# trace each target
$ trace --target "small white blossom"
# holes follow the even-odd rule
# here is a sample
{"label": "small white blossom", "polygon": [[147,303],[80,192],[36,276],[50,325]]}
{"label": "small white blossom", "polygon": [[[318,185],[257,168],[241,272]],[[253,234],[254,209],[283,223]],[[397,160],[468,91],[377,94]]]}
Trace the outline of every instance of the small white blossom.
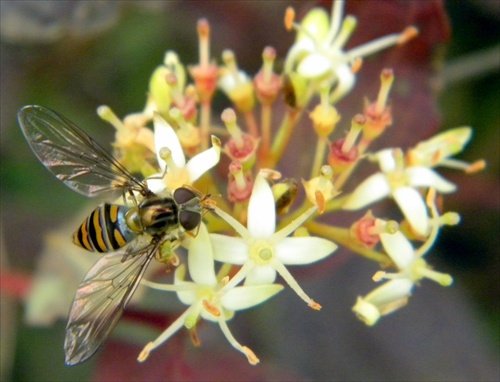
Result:
{"label": "small white blossom", "polygon": [[375,155],[378,161],[381,171],[372,175],[366,179],[356,188],[343,206],[347,210],[357,210],[389,196],[393,197],[403,214],[416,232],[423,236],[428,235],[429,225],[429,219],[424,200],[418,189],[422,187],[432,187],[442,193],[450,193],[456,191],[456,186],[442,177],[436,172],[430,168],[421,166],[405,167],[404,165],[401,151],[397,149],[385,149]]}
{"label": "small white blossom", "polygon": [[[449,286],[452,282],[451,276],[432,270],[427,264],[423,257],[436,237],[438,229],[437,220],[431,235],[426,243],[420,249],[415,250],[409,240],[399,231],[393,234],[389,233],[380,233],[380,237],[383,247],[398,269],[398,273],[377,272],[374,276],[374,280],[389,279],[389,281],[380,286],[364,297],[358,297],[357,301],[353,309],[357,316],[368,325],[373,325],[378,321],[380,317],[388,314],[406,305],[414,287],[421,279],[428,278],[433,280],[444,286]],[[382,221],[378,221],[378,224],[386,224]]]}
{"label": "small white blossom", "polygon": [[298,31],[297,38],[295,43],[288,52],[285,63],[285,72],[290,73],[293,69],[302,77],[312,80],[323,80],[329,83],[337,83],[336,87],[331,96],[332,102],[340,99],[351,90],[355,82],[355,75],[351,67],[353,63],[363,57],[397,44],[401,44],[416,33],[414,27],[411,32],[393,34],[380,38],[347,51],[344,48],[348,40],[356,28],[357,22],[356,17],[349,15],[343,19],[344,0],[333,1],[332,10],[330,17],[322,8],[314,8],[308,12],[300,25],[294,25]]}
{"label": "small white blossom", "polygon": [[240,344],[232,335],[227,325],[227,321],[233,317],[235,311],[253,307],[267,300],[283,289],[283,286],[276,284],[268,284],[233,287],[227,287],[225,279],[217,280],[214,267],[213,251],[208,232],[205,226],[202,222],[197,237],[190,241],[188,260],[188,268],[192,281],[184,281],[186,270],[184,265],[179,266],[175,273],[175,285],[164,285],[142,280],[143,284],[156,289],[168,291],[175,291],[180,301],[190,307],[159,336],[155,341],[148,343],[139,356],[139,361],[144,361],[148,357],[149,352],[166,341],[183,326],[189,329],[193,329],[197,323],[200,316],[204,319],[218,323],[222,331],[233,347],[246,355],[250,363],[255,364],[260,361],[249,348]]}
{"label": "small white blossom", "polygon": [[[158,114],[155,114],[154,119],[155,135],[154,139],[158,162],[162,173],[151,176],[147,181],[148,187],[154,192],[160,192],[167,186],[171,191],[183,185],[190,185],[219,162],[220,157],[221,145],[220,140],[216,137],[212,135],[212,147],[196,155],[186,162],[185,154],[175,131],[165,119]],[[162,176],[164,179],[157,179]],[[165,174],[163,172],[167,169]]]}
{"label": "small white blossom", "polygon": [[299,227],[317,210],[316,206],[310,208],[297,219],[279,231],[275,233],[276,225],[275,205],[271,187],[261,173],[256,178],[248,208],[248,228],[246,228],[233,218],[216,207],[215,212],[224,219],[237,231],[241,238],[233,237],[217,234],[210,234],[214,246],[215,260],[231,264],[242,265],[241,269],[231,280],[228,285],[236,285],[245,278],[245,285],[251,285],[274,282],[278,272],[301,298],[313,308],[320,308],[309,296],[308,297],[284,265],[309,264],[321,260],[333,252],[338,247],[332,242],[323,238],[309,237],[287,237]]}

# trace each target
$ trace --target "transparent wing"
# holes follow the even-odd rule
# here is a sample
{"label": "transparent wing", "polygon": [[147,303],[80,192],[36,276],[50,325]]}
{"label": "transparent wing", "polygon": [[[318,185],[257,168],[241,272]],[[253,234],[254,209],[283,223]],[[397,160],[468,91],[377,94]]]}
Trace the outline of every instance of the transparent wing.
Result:
{"label": "transparent wing", "polygon": [[73,365],[83,362],[94,354],[116,325],[129,301],[136,289],[144,273],[160,244],[161,240],[155,240],[145,247],[127,255],[127,247],[117,252],[103,256],[88,272],[76,292],[69,316],[64,347],[66,358],[66,364]]}
{"label": "transparent wing", "polygon": [[119,162],[96,142],[72,122],[56,112],[38,105],[28,105],[19,110],[18,119],[21,129],[36,156],[53,174],[70,188],[79,193],[89,197],[93,197],[108,192],[112,192],[122,188],[135,190],[144,194],[148,192],[144,184],[131,175]]}

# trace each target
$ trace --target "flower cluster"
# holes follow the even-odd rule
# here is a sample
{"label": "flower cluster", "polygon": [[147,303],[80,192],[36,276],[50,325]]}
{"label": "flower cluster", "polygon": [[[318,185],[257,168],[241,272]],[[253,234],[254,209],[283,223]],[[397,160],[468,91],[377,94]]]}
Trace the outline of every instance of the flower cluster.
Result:
{"label": "flower cluster", "polygon": [[[287,266],[311,264],[328,258],[341,245],[386,269],[391,266],[396,272],[382,271],[373,276],[375,281],[389,280],[364,297],[359,297],[353,308],[355,315],[369,325],[373,325],[383,316],[404,306],[421,279],[429,278],[444,286],[450,285],[453,278],[431,269],[424,258],[435,242],[441,226],[458,224],[458,214],[438,211],[436,198],[456,191],[457,186],[441,176],[436,169],[442,166],[473,172],[485,167],[483,162],[468,164],[450,158],[462,150],[473,134],[470,127],[462,127],[440,134],[405,151],[397,147],[370,152],[370,146],[392,123],[392,113],[399,110],[389,103],[389,93],[396,76],[391,68],[382,70],[379,96],[346,123],[336,109],[336,102],[346,97],[353,88],[363,57],[387,48],[407,43],[418,34],[416,28],[410,25],[403,31],[348,50],[344,48],[356,25],[355,16],[343,16],[344,1],[335,1],[330,14],[318,7],[309,11],[300,23],[295,21],[293,9],[286,10],[285,27],[298,33],[286,56],[282,73],[274,72],[275,48],[265,47],[261,71],[252,76],[239,68],[235,53],[229,50],[222,52],[221,66],[210,55],[210,25],[206,19],[198,22],[200,62],[185,67],[176,53],[168,51],[163,62],[151,75],[147,102],[143,111],[119,119],[107,105],[98,109],[98,114],[116,128],[114,155],[130,171],[142,174],[149,189],[158,194],[170,194],[183,185],[211,193],[213,206],[204,216],[204,221],[189,235],[178,235],[182,242],[170,264],[176,267],[172,283],[158,283],[145,276],[141,284],[157,290],[176,293],[180,301],[189,307],[159,337],[146,345],[138,359],[144,362],[152,350],[165,342],[183,327],[194,333],[201,318],[217,323],[231,345],[246,356],[252,365],[260,361],[250,348],[239,343],[227,325],[237,311],[266,303],[285,287],[290,287],[312,310],[321,310],[321,305],[310,297]],[[317,143],[310,153],[300,153],[301,161],[309,160],[310,176],[299,183],[298,175],[281,170],[283,157],[298,135],[294,129],[301,123],[308,124]],[[400,212],[401,221],[387,220],[369,212],[345,228],[325,223],[336,211],[363,209],[386,198],[392,198]],[[343,187],[365,160],[377,162],[380,170],[348,190]],[[226,131],[215,127],[219,116],[213,115],[212,101],[216,91],[223,91],[232,103],[220,116]],[[345,124],[349,132],[340,138],[334,133],[338,124]],[[221,153],[229,158],[229,167],[222,168]],[[272,121],[279,118],[282,123],[275,127]],[[285,283],[277,283],[278,274]],[[223,173],[227,181],[219,179]]]}

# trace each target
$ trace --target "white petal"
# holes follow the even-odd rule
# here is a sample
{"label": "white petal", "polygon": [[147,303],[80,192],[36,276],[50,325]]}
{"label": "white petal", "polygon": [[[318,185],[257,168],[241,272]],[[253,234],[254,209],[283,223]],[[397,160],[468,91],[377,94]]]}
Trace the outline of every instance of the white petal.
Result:
{"label": "white petal", "polygon": [[326,257],[337,249],[337,245],[330,241],[325,239],[314,237],[290,237],[284,239],[276,245],[276,257],[284,264],[291,265],[308,264],[318,261]]}
{"label": "white petal", "polygon": [[244,285],[248,285],[269,284],[274,282],[276,278],[276,271],[273,267],[264,265],[262,266],[256,265],[249,273],[246,277]]}
{"label": "white petal", "polygon": [[410,295],[414,284],[411,280],[404,278],[400,279],[394,279],[387,282],[382,285],[371,292],[365,297],[365,301],[369,302],[379,307],[408,296]]}
{"label": "white petal", "polygon": [[380,238],[383,246],[385,250],[396,264],[400,270],[407,269],[413,261],[415,257],[415,253],[414,249],[408,239],[399,231],[393,234],[385,233],[380,233]]}
{"label": "white petal", "polygon": [[334,90],[330,95],[330,102],[334,103],[343,98],[346,94],[350,92],[354,86],[356,78],[351,69],[347,64],[343,64],[338,66],[335,72],[337,79],[337,84],[334,89]]}
{"label": "white petal", "polygon": [[394,279],[377,288],[364,298],[359,297],[353,309],[359,319],[361,319],[366,324],[370,326],[374,325],[379,320],[381,316],[388,314],[406,305],[408,299],[414,285],[409,279]]}
{"label": "white petal", "polygon": [[276,223],[275,204],[272,190],[265,178],[261,175],[257,175],[253,188],[251,197],[249,203],[248,210],[247,227],[250,234],[253,238],[264,239],[271,237],[275,233]]}
{"label": "white petal", "polygon": [[456,191],[456,186],[439,175],[438,173],[431,169],[424,167],[416,166],[418,167],[408,167],[405,171],[409,184],[413,187],[432,187],[436,188],[438,192],[445,193],[450,193]]}
{"label": "white petal", "polygon": [[[162,194],[165,192],[166,188],[166,184],[164,180],[162,178],[163,174],[162,173],[158,173],[153,175],[145,180],[148,188],[149,189],[154,193],[158,195],[158,194]],[[165,163],[165,162],[162,159],[161,161],[164,167]]]}
{"label": "white petal", "polygon": [[277,284],[264,284],[262,285],[251,285],[240,287],[236,287],[230,290],[222,296],[221,303],[225,309],[232,310],[232,311],[246,309],[257,305],[267,300],[282,290],[284,286]]}
{"label": "white petal", "polygon": [[392,148],[387,148],[376,153],[376,156],[378,160],[380,169],[384,173],[392,172],[392,171],[396,170],[397,164],[396,166],[396,161],[394,157],[394,149]]}
{"label": "white petal", "polygon": [[314,53],[305,57],[300,63],[297,68],[297,72],[302,76],[308,79],[316,79],[321,77],[325,75],[331,71],[332,65],[329,59],[325,55],[318,53]]}
{"label": "white petal", "polygon": [[199,285],[212,286],[216,286],[217,282],[215,273],[212,247],[209,235],[205,224],[201,223],[200,225],[198,234],[190,243],[188,255],[188,266],[190,275],[193,281]]}
{"label": "white petal", "polygon": [[424,236],[427,235],[429,227],[429,220],[425,203],[419,192],[412,188],[408,187],[400,187],[393,191],[393,197],[404,215],[415,231],[419,234]]}
{"label": "white petal", "polygon": [[359,209],[390,195],[390,187],[384,174],[380,173],[376,173],[364,180],[354,191],[344,205],[342,209],[351,210]]}
{"label": "white petal", "polygon": [[214,259],[218,261],[225,262],[231,264],[242,265],[248,260],[249,254],[249,250],[248,246],[241,238],[237,238],[219,234],[210,234],[210,238],[212,243]]}
{"label": "white petal", "polygon": [[167,123],[165,119],[158,114],[155,114],[154,119],[155,141],[155,146],[158,162],[163,171],[165,167],[165,162],[159,157],[159,152],[163,147],[167,147],[171,152],[172,158],[177,167],[182,168],[185,166],[185,156],[181,145],[176,133],[171,126]]}
{"label": "white petal", "polygon": [[[196,286],[191,290],[187,290],[175,292],[182,303],[186,305],[190,305],[194,303],[197,299],[196,292]],[[186,270],[185,265],[180,265],[176,270],[174,276],[174,284],[177,285],[190,285],[188,284],[195,285],[191,282],[184,281]]]}
{"label": "white petal", "polygon": [[220,154],[220,147],[213,147],[198,154],[189,160],[186,166],[190,176],[191,181],[194,182],[206,172],[213,167],[219,162]]}

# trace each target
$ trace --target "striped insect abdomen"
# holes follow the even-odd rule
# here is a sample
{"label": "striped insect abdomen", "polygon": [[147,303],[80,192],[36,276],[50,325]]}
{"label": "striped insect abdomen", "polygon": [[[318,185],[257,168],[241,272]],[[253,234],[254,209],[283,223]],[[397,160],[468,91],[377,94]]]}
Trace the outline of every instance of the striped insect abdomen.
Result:
{"label": "striped insect abdomen", "polygon": [[126,223],[125,216],[129,209],[125,206],[105,203],[94,210],[85,220],[73,235],[73,242],[77,245],[89,251],[108,252],[116,250],[122,247],[134,239],[137,234],[130,229]]}

